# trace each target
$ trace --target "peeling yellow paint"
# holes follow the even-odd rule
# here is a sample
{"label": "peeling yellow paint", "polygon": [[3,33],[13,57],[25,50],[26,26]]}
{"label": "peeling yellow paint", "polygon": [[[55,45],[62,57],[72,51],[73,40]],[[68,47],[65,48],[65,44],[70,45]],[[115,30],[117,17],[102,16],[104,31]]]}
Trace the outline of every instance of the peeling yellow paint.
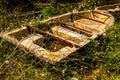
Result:
{"label": "peeling yellow paint", "polygon": [[60,54],[47,54],[47,56],[52,57],[50,58],[54,59],[60,56]]}

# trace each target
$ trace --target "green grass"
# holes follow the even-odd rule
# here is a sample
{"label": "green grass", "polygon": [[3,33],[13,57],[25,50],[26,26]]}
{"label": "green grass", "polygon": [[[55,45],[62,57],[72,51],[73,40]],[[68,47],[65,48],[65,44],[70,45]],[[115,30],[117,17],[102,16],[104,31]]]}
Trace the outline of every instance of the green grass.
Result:
{"label": "green grass", "polygon": [[[43,61],[35,57],[29,53],[25,52],[21,49],[20,49],[16,46],[2,39],[0,39],[0,79],[11,80],[72,80],[76,79],[81,80],[95,80],[93,79],[100,80],[109,80],[107,79],[114,80],[119,80],[120,78],[119,74],[120,74],[120,29],[120,25],[119,23],[115,23],[115,25],[111,26],[107,32],[97,40],[92,41],[88,46],[83,49],[76,52],[71,55],[60,62],[55,64],[55,65],[50,64],[46,61]],[[22,25],[28,24],[28,22],[36,20],[40,20],[41,18],[33,16],[29,17],[15,18],[11,18],[7,15],[1,14],[3,16],[0,16],[0,32],[2,31],[9,30],[20,27]],[[44,13],[48,14],[47,12]],[[55,12],[54,16],[56,14]],[[53,15],[48,15],[51,16]]]}

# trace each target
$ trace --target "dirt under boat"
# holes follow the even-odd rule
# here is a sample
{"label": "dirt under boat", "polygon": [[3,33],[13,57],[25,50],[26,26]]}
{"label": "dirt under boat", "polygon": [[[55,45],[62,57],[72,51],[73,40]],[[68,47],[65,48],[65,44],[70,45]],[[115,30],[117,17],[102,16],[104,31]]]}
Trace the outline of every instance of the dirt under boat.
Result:
{"label": "dirt under boat", "polygon": [[0,33],[0,37],[1,37],[6,40],[27,51],[34,54],[37,57],[41,59],[47,60],[49,62],[53,64],[60,61],[61,60],[77,50],[80,49],[85,46],[92,41],[91,40],[91,39],[95,39],[104,33],[108,28],[110,26],[114,24],[114,17],[106,11],[96,10],[93,11],[89,10],[90,11],[71,12],[54,17],[40,21],[40,23],[56,23],[54,24],[42,27],[36,28],[34,25],[30,24],[26,26],[10,31],[2,32]]}

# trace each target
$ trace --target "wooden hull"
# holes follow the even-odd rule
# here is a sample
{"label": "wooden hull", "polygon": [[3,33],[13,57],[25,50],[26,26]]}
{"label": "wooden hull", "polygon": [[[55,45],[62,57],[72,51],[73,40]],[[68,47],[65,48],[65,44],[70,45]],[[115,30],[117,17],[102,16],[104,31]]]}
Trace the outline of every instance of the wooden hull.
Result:
{"label": "wooden hull", "polygon": [[119,15],[120,13],[120,3],[116,4],[114,4],[102,6],[95,8],[95,10],[105,10],[109,12],[114,15]]}
{"label": "wooden hull", "polygon": [[91,40],[91,39],[95,39],[99,36],[103,34],[107,29],[107,28],[113,24],[114,24],[114,17],[110,14],[105,11],[101,11],[98,10],[94,11],[89,11],[73,12],[67,13],[59,16],[53,17],[39,22],[43,22],[56,23],[55,25],[47,26],[44,27],[49,29],[49,30],[41,28],[39,29],[34,27],[34,25],[29,25],[13,30],[9,32],[2,32],[0,35],[3,39],[7,39],[6,40],[27,51],[34,54],[37,57],[41,59],[43,59],[53,64],[60,61],[61,60],[77,50],[80,49],[85,46],[92,41]]}

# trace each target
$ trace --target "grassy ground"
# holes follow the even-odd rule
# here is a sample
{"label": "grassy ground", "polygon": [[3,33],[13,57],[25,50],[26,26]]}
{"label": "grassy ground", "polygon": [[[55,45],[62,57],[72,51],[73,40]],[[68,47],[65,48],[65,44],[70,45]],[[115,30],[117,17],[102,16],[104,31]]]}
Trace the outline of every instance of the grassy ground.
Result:
{"label": "grassy ground", "polygon": [[[76,52],[55,65],[49,64],[48,62],[44,61],[41,60],[33,56],[29,53],[23,51],[16,46],[2,39],[0,39],[0,79],[2,80],[6,79],[4,80],[120,80],[120,49],[120,26],[118,16],[116,18],[117,22],[102,36],[97,40],[94,41],[85,48]],[[47,7],[48,10],[44,10],[41,14],[44,14],[41,18],[41,16],[37,17],[33,16],[29,17],[13,18],[11,18],[7,13],[7,15],[0,13],[3,16],[0,16],[0,31],[11,30],[11,29],[19,27],[26,24],[30,21],[37,20],[39,20],[46,17],[46,15],[48,15],[49,9],[51,12],[51,9],[50,9]],[[65,10],[64,12],[62,13],[70,11]],[[57,12],[53,15],[58,14],[58,12]],[[54,7],[52,10],[54,11],[55,11]],[[52,16],[52,14],[51,14],[48,16]]]}

